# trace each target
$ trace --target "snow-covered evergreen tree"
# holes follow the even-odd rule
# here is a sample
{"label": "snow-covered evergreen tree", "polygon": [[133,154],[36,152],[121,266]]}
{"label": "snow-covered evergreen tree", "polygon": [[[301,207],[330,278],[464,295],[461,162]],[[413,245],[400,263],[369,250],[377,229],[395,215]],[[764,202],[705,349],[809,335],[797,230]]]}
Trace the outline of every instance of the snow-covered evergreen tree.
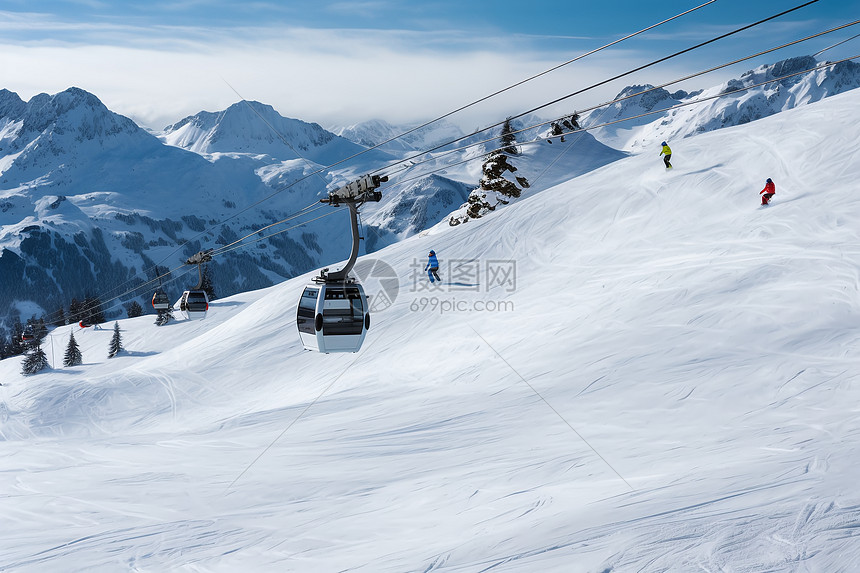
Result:
{"label": "snow-covered evergreen tree", "polygon": [[82,354],[72,332],[70,332],[70,337],[64,357],[63,364],[65,367],[76,366],[82,364]]}
{"label": "snow-covered evergreen tree", "polygon": [[22,339],[24,328],[18,317],[15,317],[12,327],[11,335],[8,348],[8,355],[15,356],[23,354],[26,349]]}
{"label": "snow-covered evergreen tree", "polygon": [[45,322],[44,316],[34,323],[35,331],[36,336],[41,340],[47,336],[48,332],[47,326]]}
{"label": "snow-covered evergreen tree", "polygon": [[143,314],[143,310],[140,304],[136,301],[132,301],[127,310],[127,314],[129,318],[133,318],[141,316]]}
{"label": "snow-covered evergreen tree", "polygon": [[102,303],[99,296],[91,295],[85,298],[84,307],[84,313],[83,320],[85,324],[89,324],[91,325],[104,323],[106,320],[102,307]]}
{"label": "snow-covered evergreen tree", "polygon": [[52,316],[54,320],[53,321],[53,325],[58,327],[63,326],[67,324],[66,318],[66,314],[63,306],[59,306]]}
{"label": "snow-covered evergreen tree", "polygon": [[209,300],[212,301],[217,298],[212,279],[209,264],[204,264],[202,271],[202,282],[201,287],[207,294]]}
{"label": "snow-covered evergreen tree", "polygon": [[110,342],[108,358],[111,358],[115,356],[123,349],[122,344],[120,330],[118,322],[115,322],[113,335]]}
{"label": "snow-covered evergreen tree", "polygon": [[501,143],[500,148],[502,152],[512,155],[516,155],[519,153],[516,145],[516,138],[513,127],[512,127],[510,118],[507,118],[502,126],[500,141]]}
{"label": "snow-covered evergreen tree", "polygon": [[49,364],[45,353],[41,348],[41,342],[37,339],[32,345],[26,354],[22,366],[22,374],[27,375],[35,374],[49,367]]}
{"label": "snow-covered evergreen tree", "polygon": [[70,323],[76,323],[84,319],[83,302],[78,300],[76,297],[73,297],[70,303],[69,308],[69,319]]}

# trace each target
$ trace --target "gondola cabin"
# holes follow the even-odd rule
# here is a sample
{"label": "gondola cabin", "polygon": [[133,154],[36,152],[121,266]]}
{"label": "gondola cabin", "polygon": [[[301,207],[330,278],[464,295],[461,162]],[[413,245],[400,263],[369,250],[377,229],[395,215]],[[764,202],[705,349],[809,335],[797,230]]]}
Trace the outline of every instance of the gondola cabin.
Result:
{"label": "gondola cabin", "polygon": [[303,291],[297,310],[297,325],[304,349],[325,353],[356,352],[360,349],[370,325],[370,317],[367,300],[363,289],[359,283],[332,283],[316,282],[307,286]]}
{"label": "gondola cabin", "polygon": [[23,342],[29,342],[35,340],[36,336],[34,331],[32,327],[28,325],[28,326],[24,328],[21,337]]}
{"label": "gondola cabin", "polygon": [[152,298],[152,304],[153,308],[157,311],[162,311],[167,310],[170,306],[170,301],[168,295],[162,290],[157,290],[154,294]]}
{"label": "gondola cabin", "polygon": [[179,303],[180,309],[188,319],[201,319],[205,318],[209,305],[209,301],[208,296],[205,290],[191,290],[184,291]]}

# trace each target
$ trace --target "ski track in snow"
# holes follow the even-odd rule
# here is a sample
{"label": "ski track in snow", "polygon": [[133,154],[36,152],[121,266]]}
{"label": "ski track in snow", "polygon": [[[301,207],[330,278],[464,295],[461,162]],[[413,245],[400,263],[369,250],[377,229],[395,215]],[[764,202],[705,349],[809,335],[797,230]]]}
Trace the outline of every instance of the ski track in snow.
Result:
{"label": "ski track in snow", "polygon": [[[373,254],[400,272],[400,293],[392,306],[376,314],[363,349],[356,355],[317,355],[301,349],[295,329],[296,300],[308,276],[213,302],[206,320],[155,327],[150,316],[120,321],[126,352],[106,360],[110,332],[61,327],[52,332],[56,361],[74,329],[86,363],[23,378],[19,359],[0,361],[0,571],[449,571],[618,573],[632,571],[853,572],[860,561],[860,470],[860,373],[857,366],[860,277],[860,200],[857,196],[860,90],[755,122],[686,139],[676,145],[673,170],[666,173],[655,153],[630,156],[456,228],[436,228]],[[455,265],[479,264],[481,275],[428,290],[425,276],[410,267],[431,248]],[[516,288],[492,282],[487,262],[516,261]],[[769,209],[756,209],[766,176],[775,179],[778,193]],[[500,313],[474,310],[490,302],[514,304]]]}

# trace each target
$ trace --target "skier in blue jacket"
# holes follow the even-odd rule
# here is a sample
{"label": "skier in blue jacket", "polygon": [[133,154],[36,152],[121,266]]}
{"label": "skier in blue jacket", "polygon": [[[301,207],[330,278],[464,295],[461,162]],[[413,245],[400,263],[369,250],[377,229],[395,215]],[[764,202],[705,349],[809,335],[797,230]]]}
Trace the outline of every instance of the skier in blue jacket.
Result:
{"label": "skier in blue jacket", "polygon": [[428,272],[428,276],[431,283],[435,282],[436,280],[441,281],[441,278],[439,277],[437,272],[439,267],[439,263],[434,250],[429,251],[429,259],[427,264],[424,270]]}

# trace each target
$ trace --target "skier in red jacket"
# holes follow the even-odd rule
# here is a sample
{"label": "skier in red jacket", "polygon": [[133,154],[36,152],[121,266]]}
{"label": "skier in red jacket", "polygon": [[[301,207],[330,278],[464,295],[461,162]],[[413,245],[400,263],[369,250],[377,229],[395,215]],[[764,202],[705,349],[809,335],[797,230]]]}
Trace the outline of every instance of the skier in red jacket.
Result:
{"label": "skier in red jacket", "polygon": [[769,177],[766,181],[766,185],[764,189],[760,191],[760,195],[762,195],[762,205],[767,205],[775,193],[775,185]]}

